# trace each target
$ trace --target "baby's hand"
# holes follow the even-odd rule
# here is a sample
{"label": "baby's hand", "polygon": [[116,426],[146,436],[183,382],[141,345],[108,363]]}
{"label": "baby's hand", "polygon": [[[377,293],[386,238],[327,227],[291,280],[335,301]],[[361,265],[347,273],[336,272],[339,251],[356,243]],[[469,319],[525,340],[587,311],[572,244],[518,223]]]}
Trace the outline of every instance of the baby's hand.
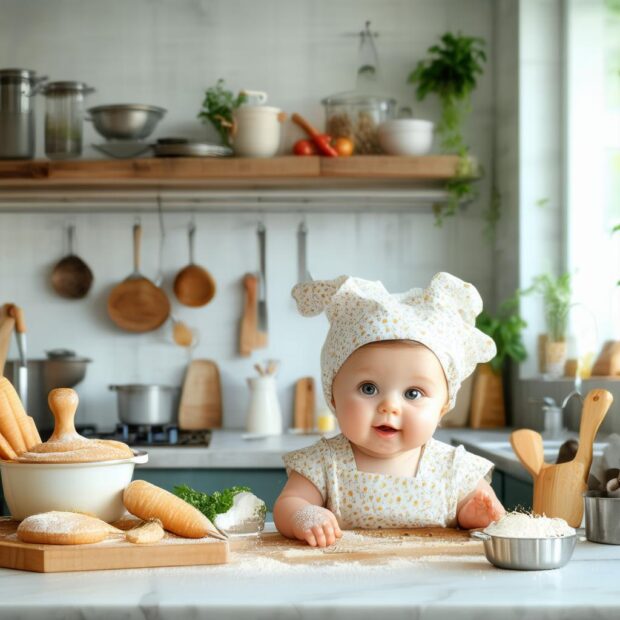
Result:
{"label": "baby's hand", "polygon": [[342,534],[335,516],[331,511],[325,508],[311,504],[309,504],[296,512],[293,516],[293,532],[296,538],[300,540],[304,540],[311,546],[325,547],[334,543]]}
{"label": "baby's hand", "polygon": [[487,526],[492,522],[497,521],[505,515],[505,510],[499,501],[489,493],[483,489],[478,489],[475,493],[461,508],[458,515],[458,521],[461,527],[468,529],[483,527]]}

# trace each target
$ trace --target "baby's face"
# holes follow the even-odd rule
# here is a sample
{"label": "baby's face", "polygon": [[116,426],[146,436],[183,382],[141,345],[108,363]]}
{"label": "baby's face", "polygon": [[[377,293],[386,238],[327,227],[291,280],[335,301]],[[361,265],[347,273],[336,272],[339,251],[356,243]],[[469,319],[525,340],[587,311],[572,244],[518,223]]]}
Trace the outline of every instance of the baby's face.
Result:
{"label": "baby's face", "polygon": [[435,354],[420,344],[382,342],[362,347],[354,352],[345,362],[336,375],[332,389],[336,414],[342,433],[365,453],[378,458],[390,458],[424,445],[433,434],[443,413],[447,410],[448,393],[446,380],[441,366]]}

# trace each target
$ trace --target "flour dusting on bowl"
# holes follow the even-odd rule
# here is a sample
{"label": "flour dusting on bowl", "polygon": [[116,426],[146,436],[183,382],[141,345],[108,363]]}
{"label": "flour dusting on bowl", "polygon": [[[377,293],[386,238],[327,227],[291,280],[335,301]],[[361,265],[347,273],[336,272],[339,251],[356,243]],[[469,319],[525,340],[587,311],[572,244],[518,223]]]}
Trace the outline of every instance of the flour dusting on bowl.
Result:
{"label": "flour dusting on bowl", "polygon": [[564,519],[558,518],[549,518],[545,516],[540,516],[517,512],[508,513],[497,522],[496,521],[483,530],[486,534],[510,538],[555,538],[571,536],[575,535],[575,531]]}

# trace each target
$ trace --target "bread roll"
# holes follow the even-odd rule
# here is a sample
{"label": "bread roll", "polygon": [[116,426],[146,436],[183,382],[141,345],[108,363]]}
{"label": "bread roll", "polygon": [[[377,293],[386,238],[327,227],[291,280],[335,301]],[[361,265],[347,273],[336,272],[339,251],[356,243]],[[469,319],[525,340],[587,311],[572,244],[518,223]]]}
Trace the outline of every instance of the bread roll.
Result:
{"label": "bread roll", "polygon": [[113,535],[122,536],[121,531],[98,518],[79,513],[55,511],[30,516],[23,520],[18,527],[16,533],[19,540],[29,543],[70,545],[97,543]]}
{"label": "bread roll", "polygon": [[129,484],[123,495],[123,502],[128,511],[144,520],[159,519],[166,530],[183,537],[192,538],[201,538],[208,535],[222,539],[227,538],[217,530],[208,518],[195,508],[180,498],[165,490],[143,480],[136,480]]}
{"label": "bread roll", "polygon": [[143,523],[137,527],[126,531],[126,540],[134,544],[147,544],[156,542],[162,539],[164,535],[164,532],[161,521],[155,519],[151,521]]}

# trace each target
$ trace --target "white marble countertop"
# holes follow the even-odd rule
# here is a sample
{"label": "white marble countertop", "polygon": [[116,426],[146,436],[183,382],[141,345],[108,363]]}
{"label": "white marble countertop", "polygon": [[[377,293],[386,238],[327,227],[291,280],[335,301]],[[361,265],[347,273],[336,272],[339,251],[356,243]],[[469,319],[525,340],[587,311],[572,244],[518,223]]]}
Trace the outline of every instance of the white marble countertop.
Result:
{"label": "white marble countertop", "polygon": [[397,559],[385,565],[369,566],[340,562],[305,565],[291,565],[269,560],[264,563],[234,564],[218,566],[43,574],[0,569],[0,614],[1,618],[60,620],[75,618],[100,620],[167,619],[182,620],[203,617],[222,619],[307,619],[340,618],[383,620],[407,618],[430,619],[454,617],[460,620],[479,620],[505,618],[583,619],[589,617],[616,619],[620,616],[620,598],[618,580],[620,572],[620,546],[600,545],[580,540],[571,561],[563,569],[535,572],[506,571],[492,567],[483,556],[439,557],[432,561]]}
{"label": "white marble countertop", "polygon": [[[260,469],[283,469],[282,455],[287,452],[311,445],[320,439],[321,435],[317,434],[307,435],[292,434],[286,432],[281,435],[254,439],[244,439],[244,432],[240,430],[213,430],[209,447],[179,446],[151,446],[144,448],[149,454],[149,463],[139,467],[172,469],[176,468],[209,469],[245,468]],[[491,441],[507,441],[511,429],[485,430],[478,430],[466,428],[439,428],[434,435],[439,440],[448,443],[455,439],[461,442],[466,440],[475,443]]]}

